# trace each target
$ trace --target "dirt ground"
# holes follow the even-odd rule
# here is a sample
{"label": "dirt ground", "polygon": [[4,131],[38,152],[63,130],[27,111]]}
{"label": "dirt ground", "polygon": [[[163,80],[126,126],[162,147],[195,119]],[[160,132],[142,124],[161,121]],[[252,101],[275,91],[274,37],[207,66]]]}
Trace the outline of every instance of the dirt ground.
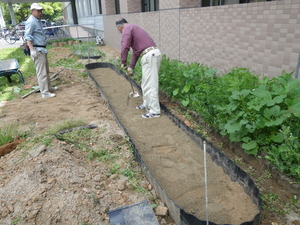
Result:
{"label": "dirt ground", "polygon": [[[152,203],[160,206],[156,212],[160,224],[175,224],[166,212],[165,206],[156,195],[150,183],[143,176],[140,183],[147,190],[140,193],[130,187],[127,176],[111,174],[111,165],[95,160],[88,160],[87,154],[66,141],[54,139],[50,145],[45,145],[43,140],[36,141],[29,147],[20,145],[18,149],[0,158],[0,224],[109,224],[107,211],[116,208],[138,202],[147,199]],[[161,184],[179,204],[193,214],[200,216],[198,211],[199,199],[204,198],[199,195],[199,182],[203,183],[198,172],[191,171],[187,165],[192,165],[199,171],[203,171],[201,158],[193,153],[190,141],[178,128],[164,129],[173,126],[163,114],[161,118],[150,120],[145,120],[140,117],[142,112],[135,110],[134,106],[140,103],[140,99],[129,100],[127,96],[130,91],[130,84],[109,69],[98,69],[93,72],[100,80],[102,75],[108,83],[102,83],[115,108],[119,113],[120,118],[136,142],[138,149],[144,153],[146,162],[153,168],[151,172],[157,176]],[[97,142],[91,143],[95,148],[103,148],[103,142],[113,148],[120,148],[118,165],[132,162],[132,157],[124,133],[118,126],[110,110],[96,89],[94,84],[89,78],[80,76],[83,70],[64,69],[55,82],[59,87],[56,97],[51,99],[42,99],[39,94],[33,94],[24,99],[18,98],[13,101],[1,104],[0,111],[0,126],[17,121],[22,125],[22,129],[33,131],[33,138],[42,134],[51,127],[70,119],[82,119],[88,124],[97,124],[99,128],[93,129],[92,133],[98,137]],[[208,167],[213,168],[208,176],[214,178],[209,181],[211,203],[210,208],[214,208],[216,213],[210,213],[214,221],[220,223],[226,223],[239,224],[250,219],[256,212],[252,202],[244,194],[240,186],[230,181],[220,169],[209,163]],[[299,225],[300,219],[291,211],[288,217],[279,213],[263,210],[261,225],[282,225],[286,224]],[[286,201],[295,194],[282,184],[275,181],[275,178],[264,178],[270,182],[260,182],[261,188],[265,190],[271,189]],[[261,164],[253,164],[254,160],[240,159],[241,155],[231,153],[231,157],[239,158],[247,167],[252,166],[254,173],[261,170]],[[58,54],[51,60],[56,61],[71,54],[66,49],[58,47],[52,50]],[[114,59],[119,53],[104,45],[102,49],[107,55],[105,60],[109,61]],[[26,84],[36,85],[34,76],[31,80],[27,80]],[[224,194],[225,198],[213,198],[220,193]],[[152,134],[161,132],[161,139]],[[52,68],[52,72],[62,69],[58,67]],[[136,164],[133,168],[142,173]],[[181,169],[181,173],[173,168]],[[94,62],[85,60],[84,63]],[[220,182],[224,184],[220,189]]]}
{"label": "dirt ground", "polygon": [[[39,93],[35,93],[23,99],[19,96],[13,101],[1,103],[0,112],[0,127],[12,123],[18,122],[21,126],[20,130],[32,132],[31,137],[14,151],[0,158],[0,225],[19,224],[31,224],[42,225],[51,224],[74,225],[110,224],[107,211],[146,200],[156,205],[155,212],[160,224],[174,224],[168,213],[164,203],[157,198],[155,191],[142,173],[141,168],[134,162],[128,142],[123,132],[118,126],[112,114],[89,78],[81,76],[83,69],[76,70],[64,69],[53,84],[60,86],[56,97],[49,99],[42,99]],[[122,174],[112,173],[112,163],[88,159],[88,152],[83,151],[74,144],[54,138],[49,146],[44,133],[48,130],[69,120],[81,120],[88,124],[98,124],[97,128],[90,130],[95,139],[90,145],[94,149],[118,149],[117,157],[118,161],[114,163],[136,173],[139,178],[137,185],[143,191],[137,191],[132,180]],[[56,62],[61,58],[69,56],[70,52],[62,48],[50,49],[58,54],[50,60]],[[36,85],[35,76],[26,80],[26,85]],[[62,68],[51,68],[52,74]]]}

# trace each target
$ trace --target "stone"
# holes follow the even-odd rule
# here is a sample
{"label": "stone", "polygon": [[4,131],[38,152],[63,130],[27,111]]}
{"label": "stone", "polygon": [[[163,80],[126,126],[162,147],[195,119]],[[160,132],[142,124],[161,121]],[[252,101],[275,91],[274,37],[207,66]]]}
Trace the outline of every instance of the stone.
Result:
{"label": "stone", "polygon": [[155,214],[158,216],[166,216],[168,212],[168,208],[163,206],[157,206],[155,210]]}

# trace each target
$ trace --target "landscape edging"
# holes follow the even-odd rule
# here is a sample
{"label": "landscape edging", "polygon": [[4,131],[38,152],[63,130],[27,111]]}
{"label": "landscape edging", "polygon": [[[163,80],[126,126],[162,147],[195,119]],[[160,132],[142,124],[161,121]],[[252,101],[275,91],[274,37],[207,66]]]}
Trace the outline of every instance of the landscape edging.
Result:
{"label": "landscape edging", "polygon": [[[260,220],[262,205],[262,200],[260,197],[260,193],[254,182],[245,171],[244,171],[231,160],[216,147],[188,126],[173,114],[171,112],[165,105],[161,104],[161,108],[165,113],[175,124],[186,132],[198,145],[202,150],[204,141],[206,142],[206,148],[207,152],[215,163],[223,168],[223,171],[230,177],[233,182],[238,182],[243,187],[245,192],[250,196],[253,202],[257,207],[259,212],[252,221],[246,221],[240,224],[243,225],[260,225]],[[95,79],[89,72],[90,69],[103,68],[109,68],[116,72],[118,75],[122,76],[128,80],[131,79],[122,71],[113,64],[105,62],[89,63],[85,65],[88,75],[95,83],[98,90],[103,98],[107,103],[119,125],[128,137],[133,147],[135,160],[140,164],[145,174],[150,181],[161,200],[167,205],[171,216],[177,225],[207,225],[206,221],[200,219],[186,212],[181,208],[175,204],[173,200],[167,195],[149,171],[146,165],[143,161],[133,141],[130,137],[126,129],[120,121],[113,109],[113,108],[103,92],[100,86]],[[141,91],[141,87],[133,80],[133,85]],[[212,222],[209,222],[210,225],[218,225]]]}

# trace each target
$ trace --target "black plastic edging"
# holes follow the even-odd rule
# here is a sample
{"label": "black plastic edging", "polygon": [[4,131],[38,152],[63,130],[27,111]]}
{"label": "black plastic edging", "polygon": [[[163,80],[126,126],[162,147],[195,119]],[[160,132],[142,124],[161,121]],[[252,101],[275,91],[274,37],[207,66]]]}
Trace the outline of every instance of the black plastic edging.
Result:
{"label": "black plastic edging", "polygon": [[[171,112],[165,105],[161,104],[161,108],[165,113],[176,125],[182,129],[197,143],[199,147],[203,149],[203,142],[206,141],[206,150],[216,164],[222,167],[224,172],[230,177],[233,182],[238,182],[243,187],[245,191],[251,198],[253,202],[258,208],[259,212],[252,221],[247,221],[240,224],[241,225],[259,225],[262,206],[262,202],[259,191],[255,185],[255,184],[248,174],[239,167],[216,147],[188,126]],[[133,141],[129,135],[126,129],[120,121],[115,112],[112,106],[105,95],[100,86],[93,76],[89,72],[90,69],[103,68],[109,68],[115,71],[119,75],[125,77],[127,80],[132,79],[127,76],[113,64],[105,62],[103,63],[98,62],[96,63],[92,63],[85,65],[90,78],[94,81],[98,90],[103,98],[107,103],[119,125],[129,138],[129,140],[133,147],[135,160],[140,164],[145,174],[155,189],[158,195],[169,208],[170,214],[177,225],[207,225],[207,222],[200,219],[186,212],[181,208],[175,204],[173,200],[167,195],[149,171],[146,165],[142,159]],[[132,80],[135,87],[141,91],[141,87],[133,80]],[[208,225],[219,225],[210,221]]]}

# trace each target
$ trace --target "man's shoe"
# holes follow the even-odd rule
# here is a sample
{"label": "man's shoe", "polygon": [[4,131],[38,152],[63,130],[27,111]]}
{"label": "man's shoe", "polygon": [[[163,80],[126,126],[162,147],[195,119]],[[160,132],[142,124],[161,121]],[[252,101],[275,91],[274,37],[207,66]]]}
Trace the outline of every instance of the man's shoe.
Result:
{"label": "man's shoe", "polygon": [[53,93],[57,91],[58,89],[58,87],[56,86],[51,87],[49,88],[49,92]]}
{"label": "man's shoe", "polygon": [[145,109],[147,108],[143,105],[138,105],[140,106],[136,106],[136,109],[142,110],[140,109]]}
{"label": "man's shoe", "polygon": [[43,93],[42,96],[42,98],[51,98],[57,96],[53,93],[45,92],[47,93]]}
{"label": "man's shoe", "polygon": [[148,113],[142,115],[143,118],[155,118],[160,117],[160,114],[156,114],[148,112]]}

